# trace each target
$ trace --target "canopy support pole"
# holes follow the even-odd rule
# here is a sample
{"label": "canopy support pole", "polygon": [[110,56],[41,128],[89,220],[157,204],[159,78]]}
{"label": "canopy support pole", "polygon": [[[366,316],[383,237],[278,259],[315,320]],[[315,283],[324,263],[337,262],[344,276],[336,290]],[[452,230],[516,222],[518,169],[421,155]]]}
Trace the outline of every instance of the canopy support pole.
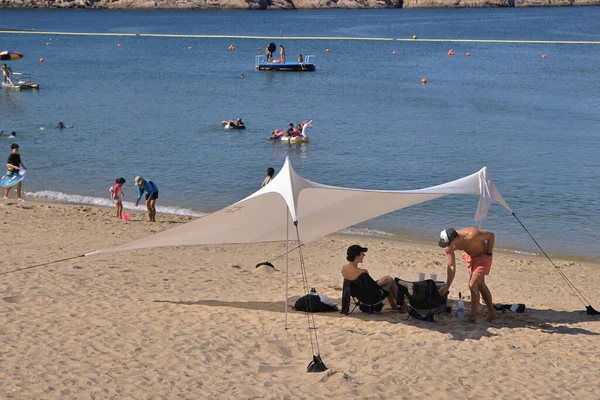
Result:
{"label": "canopy support pole", "polygon": [[289,249],[289,218],[287,204],[285,208],[286,213],[285,218],[286,216],[286,263],[285,272],[286,276],[285,287],[285,297],[284,308],[285,318],[284,329],[287,330],[288,328],[288,316],[287,312],[288,304],[288,271]]}
{"label": "canopy support pole", "polygon": [[594,309],[589,302],[583,295],[574,285],[555,263],[553,261],[543,249],[520,220],[513,211],[512,214],[517,220],[533,241],[542,252],[549,261],[559,275],[564,279],[568,286],[573,292],[577,298],[585,307],[588,315],[600,315],[600,312]]}
{"label": "canopy support pole", "polygon": [[[320,351],[318,341],[316,324],[315,323],[314,314],[311,301],[306,301],[307,306],[306,313],[310,340],[313,358],[307,367],[307,372],[323,372],[328,369],[323,362],[320,355]],[[293,221],[295,227],[298,245],[300,266],[301,270],[304,290],[306,296],[309,296],[309,289],[306,270],[302,250],[298,226],[298,221]],[[314,336],[314,344],[313,341],[313,334]]]}

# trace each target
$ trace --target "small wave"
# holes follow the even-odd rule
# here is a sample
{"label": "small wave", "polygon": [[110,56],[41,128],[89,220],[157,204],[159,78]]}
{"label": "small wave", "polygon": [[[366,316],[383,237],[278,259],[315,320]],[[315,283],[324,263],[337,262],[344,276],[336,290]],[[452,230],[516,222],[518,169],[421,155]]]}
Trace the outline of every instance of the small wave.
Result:
{"label": "small wave", "polygon": [[339,231],[342,233],[347,234],[367,236],[379,236],[390,237],[394,236],[394,234],[380,230],[367,228],[362,228],[350,227]]}
{"label": "small wave", "polygon": [[514,250],[513,252],[516,254],[530,256],[535,256],[539,255],[538,253],[534,252],[525,251],[519,250]]}
{"label": "small wave", "polygon": [[[48,200],[54,202],[65,203],[84,204],[105,207],[113,207],[113,203],[110,199],[70,194],[54,191],[39,191],[26,193],[27,196],[41,200]],[[185,208],[173,206],[157,206],[156,208],[158,213],[177,215],[182,215],[196,217],[201,217],[208,214]],[[144,210],[145,208],[143,202],[136,208],[134,203],[130,202],[123,202],[123,208],[133,210]]]}

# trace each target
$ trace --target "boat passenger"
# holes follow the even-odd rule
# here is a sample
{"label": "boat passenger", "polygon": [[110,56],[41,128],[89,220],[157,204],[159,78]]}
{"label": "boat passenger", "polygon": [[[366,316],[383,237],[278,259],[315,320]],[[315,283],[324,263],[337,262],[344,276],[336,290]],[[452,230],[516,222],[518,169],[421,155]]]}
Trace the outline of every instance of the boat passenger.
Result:
{"label": "boat passenger", "polygon": [[268,63],[272,63],[273,58],[273,54],[267,46],[266,50],[266,62]]}
{"label": "boat passenger", "polygon": [[286,136],[293,136],[292,133],[294,131],[294,127],[293,123],[290,123],[288,129],[286,131]]}
{"label": "boat passenger", "polygon": [[286,59],[285,61],[286,56],[285,53],[285,49],[283,45],[280,45],[280,51],[279,49],[280,55],[280,61],[281,63],[285,63]]}
{"label": "boat passenger", "polygon": [[3,73],[4,82],[10,82],[12,83],[10,79],[11,78],[12,70],[6,63],[1,67],[1,69]]}
{"label": "boat passenger", "polygon": [[272,133],[271,139],[278,139],[284,136],[286,136],[286,131],[281,130],[277,129],[275,129]]}
{"label": "boat passenger", "polygon": [[301,53],[298,58],[298,62],[303,70],[305,70],[306,69],[304,63],[303,57]]}
{"label": "boat passenger", "polygon": [[235,122],[236,123],[233,123],[234,126],[238,128],[240,128],[245,127],[245,126],[242,120],[240,119],[242,118],[237,118]]}

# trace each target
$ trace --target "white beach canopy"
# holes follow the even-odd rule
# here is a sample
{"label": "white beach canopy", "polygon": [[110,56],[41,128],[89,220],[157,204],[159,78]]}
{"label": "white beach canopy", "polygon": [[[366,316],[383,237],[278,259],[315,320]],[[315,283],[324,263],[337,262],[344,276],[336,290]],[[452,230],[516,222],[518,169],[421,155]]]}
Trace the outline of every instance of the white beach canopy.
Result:
{"label": "white beach canopy", "polygon": [[434,199],[455,194],[476,195],[480,197],[475,217],[475,221],[482,221],[490,207],[495,201],[513,213],[490,177],[486,167],[471,175],[443,184],[422,189],[395,191],[354,189],[324,185],[304,179],[293,170],[290,160],[287,157],[282,169],[268,185],[244,199],[221,210],[178,227],[118,246],[86,254],[90,255],[156,247],[219,244],[252,243],[282,241],[294,238],[305,244],[348,227],[390,212]]}

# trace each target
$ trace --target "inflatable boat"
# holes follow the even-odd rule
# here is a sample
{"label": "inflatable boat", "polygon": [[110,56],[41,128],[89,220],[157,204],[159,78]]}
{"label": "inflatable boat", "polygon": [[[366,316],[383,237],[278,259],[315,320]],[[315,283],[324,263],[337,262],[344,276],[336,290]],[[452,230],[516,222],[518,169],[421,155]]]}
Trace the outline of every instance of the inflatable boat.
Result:
{"label": "inflatable boat", "polygon": [[307,130],[312,127],[312,120],[307,120],[302,123],[302,132],[294,131],[293,130],[291,135],[287,135],[287,131],[278,129],[274,130],[271,136],[266,139],[274,141],[279,141],[291,143],[305,143],[309,142],[309,138],[307,134]]}
{"label": "inflatable boat", "polygon": [[239,124],[237,121],[225,120],[221,122],[221,123],[224,128],[225,129],[242,130],[246,129],[246,127],[243,122],[239,119]]}

